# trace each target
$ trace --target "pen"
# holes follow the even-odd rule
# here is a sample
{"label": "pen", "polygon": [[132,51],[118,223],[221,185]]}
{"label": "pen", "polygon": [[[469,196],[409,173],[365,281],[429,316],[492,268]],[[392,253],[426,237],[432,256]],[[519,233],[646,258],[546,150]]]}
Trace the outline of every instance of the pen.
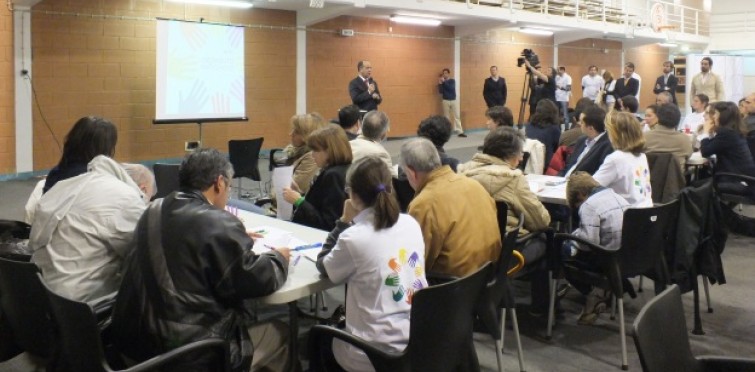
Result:
{"label": "pen", "polygon": [[322,247],[322,243],[320,242],[316,243],[306,245],[298,246],[292,249],[294,251],[299,251],[311,249],[318,248]]}
{"label": "pen", "polygon": [[301,257],[301,255],[298,256],[294,259],[293,266],[296,266],[298,263]]}
{"label": "pen", "polygon": [[267,233],[267,231],[263,229],[255,231],[252,233],[259,234],[263,234]]}

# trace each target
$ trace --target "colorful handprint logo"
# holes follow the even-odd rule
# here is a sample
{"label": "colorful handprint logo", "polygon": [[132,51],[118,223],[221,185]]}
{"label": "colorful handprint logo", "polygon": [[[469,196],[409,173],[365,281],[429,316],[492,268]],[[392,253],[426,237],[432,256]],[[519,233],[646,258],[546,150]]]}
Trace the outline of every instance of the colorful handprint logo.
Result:
{"label": "colorful handprint logo", "polygon": [[412,299],[415,292],[427,286],[427,283],[424,274],[424,270],[420,263],[420,257],[417,252],[413,252],[407,257],[408,252],[404,248],[400,248],[398,257],[390,258],[388,265],[392,272],[387,276],[384,282],[386,286],[391,287],[392,297],[395,302],[399,302],[403,300],[410,304],[412,303]]}

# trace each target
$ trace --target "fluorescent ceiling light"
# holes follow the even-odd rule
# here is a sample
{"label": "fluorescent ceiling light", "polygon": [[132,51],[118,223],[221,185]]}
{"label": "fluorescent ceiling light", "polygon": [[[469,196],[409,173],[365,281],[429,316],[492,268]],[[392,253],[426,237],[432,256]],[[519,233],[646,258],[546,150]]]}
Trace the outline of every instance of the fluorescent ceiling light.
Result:
{"label": "fluorescent ceiling light", "polygon": [[669,48],[674,48],[678,46],[679,45],[675,43],[665,42],[661,42],[663,43],[658,43],[659,46]]}
{"label": "fluorescent ceiling light", "polygon": [[438,26],[441,24],[441,20],[431,18],[419,17],[408,16],[398,15],[392,15],[390,18],[393,22],[405,24],[419,25],[428,26]]}
{"label": "fluorescent ceiling light", "polygon": [[519,32],[527,34],[546,36],[551,36],[553,35],[553,31],[541,29],[533,28],[529,28],[523,27],[519,29]]}
{"label": "fluorescent ceiling light", "polygon": [[168,1],[182,3],[193,4],[217,6],[221,6],[226,7],[247,9],[253,7],[253,4],[251,2],[236,0],[170,0]]}

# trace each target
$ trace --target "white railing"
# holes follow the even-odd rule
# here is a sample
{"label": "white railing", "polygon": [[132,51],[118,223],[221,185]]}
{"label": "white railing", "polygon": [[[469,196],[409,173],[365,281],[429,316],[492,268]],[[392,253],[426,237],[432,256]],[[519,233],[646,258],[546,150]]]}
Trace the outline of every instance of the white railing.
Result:
{"label": "white railing", "polygon": [[676,5],[670,2],[646,0],[642,6],[642,1],[634,1],[634,6],[626,4],[630,1],[615,0],[473,0],[447,0],[466,3],[470,8],[474,6],[491,6],[518,11],[525,11],[611,23],[627,25],[638,28],[651,26],[650,9],[656,3],[662,3],[666,16],[665,25],[667,31],[689,34],[709,36],[710,32],[710,19],[709,12],[681,5]]}

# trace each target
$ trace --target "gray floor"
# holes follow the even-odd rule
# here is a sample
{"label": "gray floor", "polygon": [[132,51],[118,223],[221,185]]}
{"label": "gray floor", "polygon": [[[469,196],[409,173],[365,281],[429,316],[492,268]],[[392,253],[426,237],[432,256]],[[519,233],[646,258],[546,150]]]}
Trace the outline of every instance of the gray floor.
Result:
{"label": "gray floor", "polygon": [[[522,295],[516,300],[523,305],[518,312],[524,352],[526,371],[603,371],[620,370],[620,346],[618,321],[610,321],[608,314],[603,314],[594,326],[579,326],[576,322],[581,306],[582,299],[572,290],[562,302],[565,312],[563,319],[557,323],[552,341],[545,341],[545,318],[533,318],[526,311],[528,283],[517,283],[516,288]],[[698,355],[705,354],[752,357],[755,349],[755,277],[752,273],[755,266],[755,239],[731,234],[723,258],[728,284],[711,286],[713,313],[706,313],[704,301],[702,319],[706,334],[702,336],[690,335],[693,352]],[[36,180],[0,182],[0,218],[11,219],[23,219],[23,207]],[[481,143],[485,133],[473,132],[466,138],[453,137],[446,147],[449,153],[463,161],[469,160]],[[487,336],[479,333],[476,337],[477,352],[484,371],[496,371],[496,361],[493,341]],[[652,281],[644,280],[644,291],[635,299],[625,298],[626,325],[628,330],[642,306],[652,295]],[[506,331],[505,371],[519,370],[512,331]],[[29,371],[33,369],[24,355],[0,364],[0,371]],[[630,371],[642,370],[631,337],[627,337]],[[329,290],[326,296],[330,311],[343,300],[343,288]],[[686,293],[683,297],[688,326],[692,328],[692,295]],[[391,140],[384,143],[392,154],[398,153],[403,140]],[[305,331],[312,323],[303,320],[301,330],[301,342],[305,340]],[[299,304],[304,308],[308,308],[308,301],[303,301]],[[252,183],[244,183],[244,188],[252,187]],[[262,179],[268,179],[266,173]]]}

